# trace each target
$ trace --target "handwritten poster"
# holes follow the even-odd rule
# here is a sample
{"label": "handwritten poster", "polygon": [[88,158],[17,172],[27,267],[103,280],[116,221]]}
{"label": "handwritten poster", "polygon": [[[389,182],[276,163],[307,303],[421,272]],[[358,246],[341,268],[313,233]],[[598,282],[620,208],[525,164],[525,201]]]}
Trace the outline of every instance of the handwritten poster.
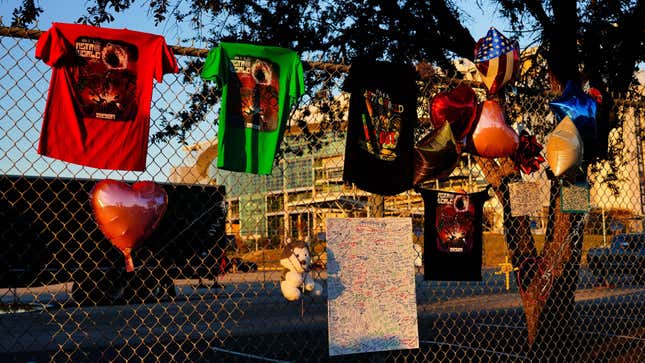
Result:
{"label": "handwritten poster", "polygon": [[536,216],[540,215],[542,206],[541,189],[539,183],[535,182],[513,182],[508,184],[511,210],[511,216],[515,217],[522,216]]}
{"label": "handwritten poster", "polygon": [[586,183],[579,183],[581,184],[565,185],[561,185],[561,211],[568,213],[586,213],[590,211],[590,186]]}
{"label": "handwritten poster", "polygon": [[329,352],[329,356],[389,350],[412,349],[419,347],[414,264],[415,255],[412,239],[412,224],[410,218],[331,218],[326,220],[327,227]]}

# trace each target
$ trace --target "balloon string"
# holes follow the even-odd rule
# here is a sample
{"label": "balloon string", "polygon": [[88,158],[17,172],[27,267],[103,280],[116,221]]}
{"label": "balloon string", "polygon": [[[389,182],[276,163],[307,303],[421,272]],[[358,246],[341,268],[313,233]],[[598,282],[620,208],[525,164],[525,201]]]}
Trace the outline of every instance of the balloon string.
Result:
{"label": "balloon string", "polygon": [[131,255],[131,248],[124,248],[122,251],[124,255],[125,261],[125,267],[127,272],[133,272],[134,270],[134,266],[133,261]]}

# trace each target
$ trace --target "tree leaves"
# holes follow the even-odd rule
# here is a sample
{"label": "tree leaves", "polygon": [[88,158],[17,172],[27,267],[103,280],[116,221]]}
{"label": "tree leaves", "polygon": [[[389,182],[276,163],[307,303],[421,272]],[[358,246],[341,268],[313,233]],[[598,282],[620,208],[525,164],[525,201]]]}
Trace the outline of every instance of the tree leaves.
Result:
{"label": "tree leaves", "polygon": [[111,23],[116,18],[107,10],[111,7],[117,13],[127,9],[133,4],[135,0],[96,0],[96,5],[86,8],[88,15],[84,15],[77,19],[77,23],[87,24],[89,25],[98,26],[104,23]]}
{"label": "tree leaves", "polygon": [[[310,0],[151,0],[146,3],[157,25],[172,15],[177,22],[189,22],[196,31],[192,39],[215,45],[222,41],[247,42],[292,48],[310,59],[318,58],[322,61],[352,60],[361,56],[398,62],[427,63],[440,67],[446,74],[455,74],[454,57],[472,59],[475,40],[463,24],[461,11],[453,1],[443,0],[424,1],[420,0],[335,0],[322,2]],[[528,29],[541,32],[541,44],[528,56],[533,57],[529,71],[514,85],[522,91],[507,96],[521,104],[525,95],[538,94],[549,88],[547,69],[561,84],[570,79],[584,80],[607,96],[626,92],[633,83],[635,64],[645,61],[645,34],[642,30],[642,20],[645,16],[645,2],[632,0],[588,1],[495,0],[488,2],[490,6],[499,6],[500,14],[509,19],[515,36]],[[178,115],[180,124],[173,126],[168,125],[155,141],[185,134],[183,127],[193,127],[203,116],[203,103],[219,101],[210,90],[202,88],[199,96],[192,98],[189,109]],[[90,0],[86,14],[78,18],[77,23],[99,25],[113,21],[116,14],[132,6],[136,0]],[[43,11],[33,0],[25,0],[13,13],[12,26],[26,27],[35,22]],[[610,111],[613,105],[609,102],[598,111],[598,123],[604,136],[620,122]],[[184,73],[184,82],[194,82],[198,75],[193,63]]]}
{"label": "tree leaves", "polygon": [[17,8],[13,10],[12,15],[11,27],[18,27],[27,28],[31,24],[35,23],[40,15],[44,10],[40,7],[35,5],[34,0],[23,0],[22,5]]}

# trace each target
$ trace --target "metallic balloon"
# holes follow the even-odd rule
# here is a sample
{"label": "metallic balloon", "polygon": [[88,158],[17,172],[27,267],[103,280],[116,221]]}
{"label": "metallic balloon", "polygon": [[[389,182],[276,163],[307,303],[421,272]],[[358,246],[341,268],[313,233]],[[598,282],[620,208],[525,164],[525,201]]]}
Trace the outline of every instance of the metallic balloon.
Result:
{"label": "metallic balloon", "polygon": [[421,184],[432,179],[438,179],[448,177],[458,164],[461,150],[459,145],[455,142],[450,125],[444,122],[444,125],[425,136],[415,145],[414,154],[414,172],[413,185]]}
{"label": "metallic balloon", "polygon": [[490,94],[495,94],[508,83],[513,81],[517,75],[520,67],[519,47],[517,43],[508,39],[495,28],[491,27],[484,38],[479,39],[475,46],[474,55],[474,62],[482,78],[484,83]]}
{"label": "metallic balloon", "polygon": [[99,182],[95,185],[90,194],[91,205],[93,210],[95,219],[100,229],[113,245],[123,252],[126,260],[126,270],[130,272],[134,269],[130,254],[132,250],[140,246],[156,227],[166,211],[168,199],[166,191],[160,186],[150,181],[135,182],[132,186],[119,181],[107,179]]}
{"label": "metallic balloon", "polygon": [[506,124],[502,107],[495,100],[487,100],[482,103],[480,116],[470,138],[470,143],[474,149],[473,153],[480,156],[489,158],[506,157],[510,156],[517,150],[519,143],[519,136],[513,129]]}
{"label": "metallic balloon", "polygon": [[538,143],[535,135],[529,134],[525,129],[519,132],[519,145],[515,153],[511,157],[517,168],[527,175],[539,170],[540,168],[540,164],[544,162],[545,158],[541,154],[543,147],[540,143]]}
{"label": "metallic balloon", "polygon": [[549,136],[546,145],[546,159],[555,176],[559,176],[580,165],[583,159],[583,143],[578,132],[576,127],[568,116],[563,119]]}
{"label": "metallic balloon", "polygon": [[470,131],[477,114],[477,100],[475,92],[471,87],[462,85],[448,91],[441,92],[434,96],[429,106],[430,109],[431,121],[435,129],[441,128],[447,121],[451,126],[454,137],[457,141],[461,141]]}
{"label": "metallic balloon", "polygon": [[561,96],[550,102],[549,105],[558,122],[562,121],[565,117],[569,117],[576,127],[584,143],[591,145],[598,140],[596,119],[597,103],[593,97],[584,92],[577,82],[568,81]]}

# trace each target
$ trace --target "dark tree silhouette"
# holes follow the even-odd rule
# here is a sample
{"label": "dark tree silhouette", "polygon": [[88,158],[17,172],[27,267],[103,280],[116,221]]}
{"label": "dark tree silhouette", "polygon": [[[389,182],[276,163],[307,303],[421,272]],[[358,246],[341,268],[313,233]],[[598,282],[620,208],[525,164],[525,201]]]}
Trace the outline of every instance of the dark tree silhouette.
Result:
{"label": "dark tree silhouette", "polygon": [[[385,60],[419,63],[428,62],[448,72],[454,71],[452,60],[456,57],[472,59],[475,40],[463,24],[463,13],[451,0],[421,0],[339,0],[323,2],[304,0],[281,1],[233,0],[145,0],[156,22],[190,22],[197,31],[197,40],[209,42],[214,45],[221,41],[245,41],[292,48],[309,57],[338,62],[364,56]],[[597,114],[600,143],[588,155],[585,166],[576,178],[585,179],[587,167],[602,159],[615,160],[616,149],[607,142],[609,129],[620,125],[613,111],[613,95],[628,93],[636,66],[645,59],[645,33],[643,29],[645,6],[643,1],[608,0],[602,1],[479,0],[480,6],[495,6],[510,22],[512,29],[507,32],[516,38],[528,32],[536,35],[535,51],[525,56],[533,58],[533,69],[525,74],[530,78],[518,80],[517,87],[523,87],[523,94],[540,94],[550,91],[557,97],[568,80],[598,88],[604,97]],[[566,352],[579,353],[576,349],[562,349],[564,344],[572,344],[575,317],[574,296],[581,257],[583,222],[582,215],[561,213],[559,206],[559,190],[554,176],[546,240],[543,251],[537,251],[527,217],[511,217],[507,183],[520,178],[510,159],[477,159],[505,209],[505,236],[514,266],[520,266],[520,283],[529,332],[529,339],[537,356],[547,359],[562,358]],[[166,123],[164,131],[156,136],[155,140],[180,137],[202,119],[209,108],[219,100],[219,93],[206,84],[193,96],[188,110],[174,116],[181,121],[177,124]],[[135,0],[94,0],[77,22],[99,25],[109,23],[116,14],[134,4]],[[33,23],[42,11],[32,0],[25,0],[13,14],[12,25],[26,27]],[[185,81],[197,79],[201,61],[193,61],[184,66]],[[503,95],[498,99],[506,101],[507,112],[522,107],[521,99]],[[554,125],[534,125],[545,135]],[[310,74],[308,81],[311,86],[321,80]],[[551,289],[545,301],[539,302],[545,288]],[[552,280],[546,279],[541,270],[554,275]]]}

